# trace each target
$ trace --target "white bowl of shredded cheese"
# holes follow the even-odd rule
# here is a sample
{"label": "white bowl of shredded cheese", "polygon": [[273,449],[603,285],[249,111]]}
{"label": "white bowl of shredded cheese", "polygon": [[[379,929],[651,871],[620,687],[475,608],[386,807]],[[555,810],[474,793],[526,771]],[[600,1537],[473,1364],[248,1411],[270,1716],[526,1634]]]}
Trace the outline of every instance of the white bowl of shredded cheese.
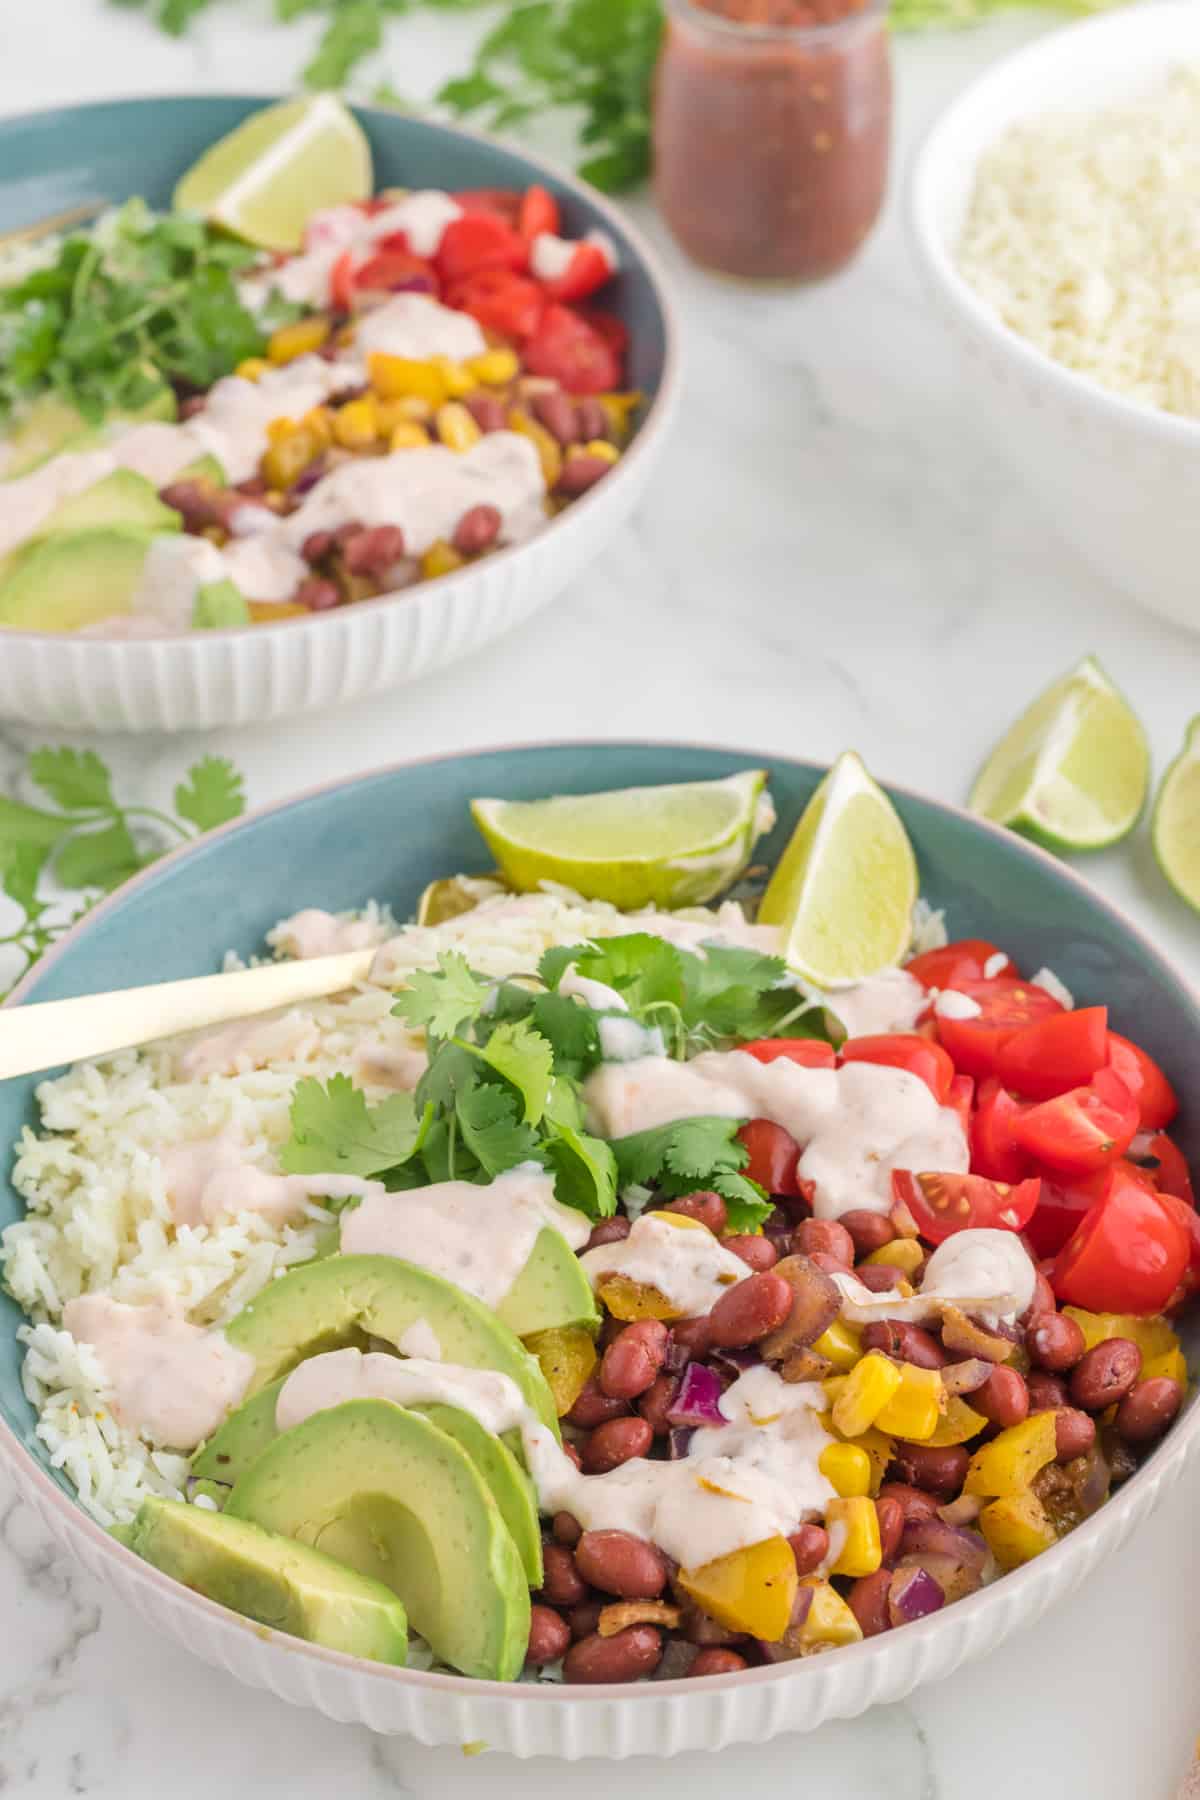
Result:
{"label": "white bowl of shredded cheese", "polygon": [[908,210],[911,240],[925,286],[961,348],[965,374],[989,431],[1045,498],[1061,527],[1100,574],[1151,610],[1200,631],[1200,286],[1200,7],[1189,0],[1133,7],[1056,32],[1001,62],[960,95],[928,134],[910,172]]}

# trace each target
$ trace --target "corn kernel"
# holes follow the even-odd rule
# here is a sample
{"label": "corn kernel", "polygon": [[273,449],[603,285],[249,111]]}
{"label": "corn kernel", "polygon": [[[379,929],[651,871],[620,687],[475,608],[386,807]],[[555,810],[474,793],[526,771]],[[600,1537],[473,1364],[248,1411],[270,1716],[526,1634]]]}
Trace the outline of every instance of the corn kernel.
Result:
{"label": "corn kernel", "polygon": [[563,461],[562,449],[553,435],[522,408],[515,407],[509,410],[508,423],[511,430],[530,439],[537,450],[546,487],[550,491],[555,487],[562,473]]}
{"label": "corn kernel", "polygon": [[443,380],[447,395],[452,399],[457,399],[475,390],[479,385],[477,377],[471,372],[469,366],[459,363],[445,355],[435,355],[429,359]]}
{"label": "corn kernel", "polygon": [[519,373],[520,363],[515,351],[505,348],[494,348],[468,360],[466,367],[479,383],[490,386],[503,386],[514,380]]}
{"label": "corn kernel", "polygon": [[304,427],[294,427],[290,431],[275,438],[261,458],[260,469],[270,488],[280,490],[287,489],[318,455],[318,447]]}
{"label": "corn kernel", "polygon": [[347,449],[365,449],[373,446],[377,438],[377,421],[373,403],[369,395],[347,402],[339,408],[334,416],[333,430],[337,443]]}
{"label": "corn kernel", "polygon": [[636,392],[602,394],[598,396],[610,428],[620,442],[628,435],[633,414],[643,401],[643,394]]}
{"label": "corn kernel", "polygon": [[826,1509],[826,1523],[832,1544],[836,1545],[840,1535],[842,1541],[831,1570],[833,1574],[859,1578],[873,1573],[881,1567],[882,1555],[878,1516],[874,1501],[864,1496],[842,1497],[829,1502]]}
{"label": "corn kernel", "polygon": [[416,449],[430,446],[432,441],[429,434],[423,425],[406,421],[398,424],[392,429],[389,439],[390,449],[394,451]]}
{"label": "corn kernel", "polygon": [[259,357],[251,357],[245,359],[237,365],[235,372],[237,376],[243,379],[254,382],[258,381],[270,366],[266,359]]}
{"label": "corn kernel", "polygon": [[285,364],[301,356],[315,352],[324,344],[329,335],[330,321],[318,314],[278,328],[268,340],[267,352],[270,362],[276,365]]}
{"label": "corn kernel", "polygon": [[876,1351],[872,1351],[861,1359],[845,1378],[845,1387],[833,1403],[833,1420],[836,1430],[845,1437],[855,1437],[870,1427],[901,1386],[902,1378],[900,1367]]}
{"label": "corn kernel", "polygon": [[482,439],[482,432],[470,413],[460,402],[451,401],[439,407],[435,416],[435,423],[439,439],[448,448],[458,453],[468,451]]}
{"label": "corn kernel", "polygon": [[266,427],[266,435],[269,443],[275,444],[285,442],[291,439],[301,432],[303,428],[299,422],[288,417],[280,417],[269,421]]}
{"label": "corn kernel", "polygon": [[432,361],[398,356],[383,352],[372,352],[367,357],[370,384],[384,399],[395,399],[408,396],[417,396],[436,408],[447,400],[448,393],[443,375]]}
{"label": "corn kernel", "polygon": [[850,1370],[861,1356],[861,1334],[857,1329],[838,1317],[812,1345],[813,1351],[826,1359],[842,1370]]}
{"label": "corn kernel", "polygon": [[612,465],[619,461],[620,453],[616,446],[606,439],[597,439],[587,442],[583,447],[583,453]]}
{"label": "corn kernel", "polygon": [[844,1599],[829,1582],[814,1577],[802,1580],[799,1585],[811,1589],[812,1597],[805,1620],[800,1632],[800,1643],[805,1650],[832,1648],[860,1641],[863,1634],[856,1618]]}
{"label": "corn kernel", "polygon": [[395,399],[375,399],[376,418],[381,435],[387,436],[400,424],[407,423],[428,424],[432,422],[435,410],[428,401],[415,396],[406,396]]}
{"label": "corn kernel", "polygon": [[251,623],[271,623],[288,618],[311,617],[310,609],[300,603],[292,602],[268,602],[249,600],[247,606]]}
{"label": "corn kernel", "polygon": [[451,545],[443,540],[437,540],[425,553],[420,560],[423,577],[430,579],[452,572],[462,566],[464,559]]}
{"label": "corn kernel", "polygon": [[865,1262],[877,1265],[893,1266],[911,1276],[924,1260],[925,1252],[916,1239],[895,1239],[867,1256]]}
{"label": "corn kernel", "polygon": [[871,1468],[871,1475],[869,1491],[872,1495],[877,1495],[893,1458],[895,1445],[893,1438],[873,1427],[857,1436],[853,1441],[855,1446],[867,1455]]}
{"label": "corn kernel", "polygon": [[893,1395],[879,1412],[874,1422],[880,1430],[910,1441],[922,1442],[928,1439],[937,1428],[945,1397],[939,1372],[904,1362],[899,1369],[901,1380]]}
{"label": "corn kernel", "polygon": [[317,406],[302,416],[301,424],[320,450],[328,449],[334,441],[334,415],[328,407]]}
{"label": "corn kernel", "polygon": [[826,1446],[819,1457],[818,1466],[820,1471],[831,1484],[842,1500],[866,1496],[870,1492],[871,1478],[871,1462],[866,1452],[855,1444],[835,1443]]}

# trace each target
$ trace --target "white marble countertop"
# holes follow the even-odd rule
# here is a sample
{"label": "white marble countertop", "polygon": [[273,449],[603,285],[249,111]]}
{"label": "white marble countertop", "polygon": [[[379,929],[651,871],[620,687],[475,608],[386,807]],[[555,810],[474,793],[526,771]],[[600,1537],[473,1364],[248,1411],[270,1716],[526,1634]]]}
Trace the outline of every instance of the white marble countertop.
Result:
{"label": "white marble countertop", "polygon": [[[804,293],[755,296],[690,274],[668,247],[687,333],[688,377],[675,443],[639,517],[559,604],[496,647],[418,687],[342,713],[214,739],[106,745],[128,788],[146,800],[167,793],[191,752],[217,746],[236,757],[255,802],[406,754],[569,735],[705,738],[824,759],[853,743],[881,776],[957,801],[994,738],[1035,689],[1090,649],[1121,680],[1148,726],[1160,770],[1197,705],[1200,642],[1143,614],[1092,576],[1019,478],[997,461],[958,404],[950,358],[922,306],[895,208],[857,266],[838,282]],[[373,1737],[244,1689],[168,1644],[53,1551],[24,1507],[0,1497],[0,1792],[33,1800],[208,1800],[212,1794],[429,1800],[557,1797],[566,1781],[581,1800],[667,1781],[702,1800],[737,1789],[866,1800],[1058,1800],[1167,1800],[1187,1763],[1200,1718],[1200,1541],[1193,1527],[1198,1468],[1116,1561],[1027,1635],[914,1699],[807,1737],[659,1766],[523,1764]],[[268,26],[266,1],[216,4],[183,42],[160,36],[138,12],[88,0],[0,4],[0,111],[145,91],[272,88],[299,68],[313,25]],[[899,46],[899,170],[923,125],[967,77],[1033,28],[1011,19],[984,32]],[[1143,837],[1088,870],[1177,956],[1183,977],[1200,976],[1200,926],[1163,888]],[[417,95],[461,61],[473,24],[437,11],[395,23],[381,72]],[[10,729],[0,745],[0,773],[15,771],[24,740]]]}

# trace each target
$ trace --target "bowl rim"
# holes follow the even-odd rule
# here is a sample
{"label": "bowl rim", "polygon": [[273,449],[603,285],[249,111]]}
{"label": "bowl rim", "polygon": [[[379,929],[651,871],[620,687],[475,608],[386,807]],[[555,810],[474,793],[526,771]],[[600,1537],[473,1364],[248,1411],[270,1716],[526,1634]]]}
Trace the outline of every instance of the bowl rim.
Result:
{"label": "bowl rim", "polygon": [[[540,1706],[584,1703],[594,1708],[619,1700],[644,1706],[698,1691],[689,1678],[589,1685],[493,1680],[380,1664],[263,1627],[175,1581],[119,1543],[48,1475],[7,1422],[0,1418],[0,1465],[8,1465],[19,1490],[35,1490],[38,1505],[55,1510],[64,1539],[79,1531],[100,1557],[113,1556],[148,1594],[198,1610],[214,1624],[268,1638],[291,1655],[314,1660],[371,1683],[410,1684],[434,1694],[481,1701],[520,1701]],[[966,1624],[992,1613],[997,1594],[1028,1594],[1027,1622],[1034,1623],[1048,1604],[1070,1592],[1094,1560],[1120,1546],[1131,1527],[1159,1501],[1164,1482],[1175,1479],[1200,1448],[1200,1400],[1111,1499],[1047,1553],[949,1608],[905,1627],[903,1642],[916,1653],[949,1617]],[[15,985],[1,1006],[19,1005],[40,980],[91,928],[164,871],[202,852],[216,839],[232,837],[290,809],[382,777],[399,776],[425,767],[523,751],[635,749],[663,752],[698,750],[748,759],[768,769],[779,762],[821,778],[827,765],[743,746],[673,738],[602,738],[590,737],[501,743],[405,758],[325,781],[259,807],[167,853],[113,892],[68,930]],[[1072,867],[1040,846],[953,803],[906,786],[884,782],[885,791],[955,818],[1036,867],[1046,868],[1120,928],[1164,977],[1181,988],[1200,1021],[1200,988],[1176,969],[1143,929]],[[803,1658],[708,1678],[704,1692],[723,1691],[733,1684],[761,1687],[796,1678],[811,1662]],[[837,1668],[860,1668],[889,1659],[897,1640],[885,1633],[838,1649]],[[993,1636],[978,1634],[959,1662],[996,1646]],[[1039,1605],[1036,1595],[1057,1577]]]}
{"label": "bowl rim", "polygon": [[[636,470],[657,452],[676,412],[682,381],[682,326],[662,260],[637,224],[606,195],[549,159],[476,128],[416,117],[374,104],[350,101],[351,112],[379,121],[404,124],[516,156],[554,186],[563,187],[597,211],[605,223],[627,242],[646,277],[662,322],[664,351],[660,381],[633,436],[608,479],[583,494],[532,538],[496,551],[496,558],[516,557],[554,532],[560,542],[581,508],[595,510],[631,466]],[[178,652],[196,657],[212,646],[258,638],[263,630],[311,632],[330,622],[349,623],[344,615],[368,610],[372,614],[412,605],[421,584],[326,613],[143,639],[88,639],[77,634],[0,628],[0,647],[7,643],[44,645],[58,637],[85,655],[93,645],[102,652],[160,656]],[[266,107],[293,96],[252,87],[198,92],[182,90],[118,95],[99,100],[49,104],[0,118],[0,141],[34,122],[164,102],[255,101]],[[477,566],[469,565],[437,579],[439,595],[467,588],[478,575]]]}
{"label": "bowl rim", "polygon": [[[1191,419],[1133,400],[1058,362],[1007,325],[960,273],[942,230],[933,215],[929,187],[946,154],[946,143],[981,100],[1020,84],[1033,69],[1070,57],[1077,62],[1095,42],[1128,36],[1145,39],[1148,23],[1197,18],[1193,0],[1155,0],[1150,4],[1127,7],[1065,25],[1003,56],[961,89],[925,131],[910,159],[905,186],[904,215],[909,245],[926,278],[967,319],[974,331],[1036,381],[1053,386],[1099,420],[1118,428],[1137,429],[1165,447],[1200,450],[1200,419]],[[1164,51],[1162,74],[1181,60],[1182,52]],[[1062,111],[1083,110],[1071,98]],[[1026,117],[1036,119],[1044,109],[1033,109]]]}

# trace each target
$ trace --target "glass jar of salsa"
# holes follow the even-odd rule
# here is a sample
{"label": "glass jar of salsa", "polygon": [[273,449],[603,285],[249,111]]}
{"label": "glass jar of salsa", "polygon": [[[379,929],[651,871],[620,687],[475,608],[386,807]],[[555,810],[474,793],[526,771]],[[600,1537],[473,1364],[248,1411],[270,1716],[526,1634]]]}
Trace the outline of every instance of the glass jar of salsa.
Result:
{"label": "glass jar of salsa", "polygon": [[891,74],[885,0],[666,0],[667,24],[656,77],[654,123],[655,189],[666,222],[689,257],[712,269],[747,279],[802,281],[829,275],[851,260],[878,217],[886,186],[890,144]]}

